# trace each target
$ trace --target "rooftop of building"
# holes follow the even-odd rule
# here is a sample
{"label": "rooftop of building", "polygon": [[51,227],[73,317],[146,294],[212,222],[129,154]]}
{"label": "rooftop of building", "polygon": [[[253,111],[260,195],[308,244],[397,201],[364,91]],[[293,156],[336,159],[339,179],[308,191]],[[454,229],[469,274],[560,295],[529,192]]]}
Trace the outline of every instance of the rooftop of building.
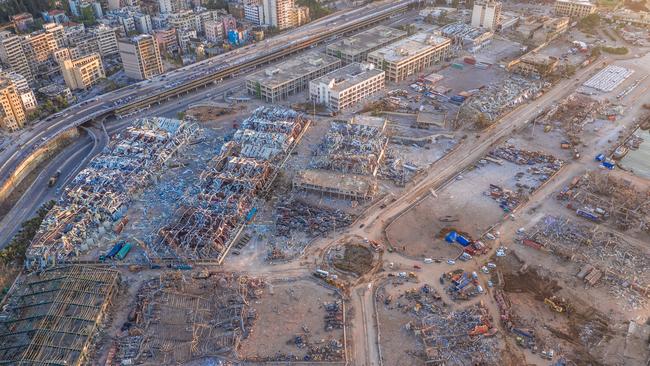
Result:
{"label": "rooftop of building", "polygon": [[152,35],[146,34],[140,34],[131,37],[118,39],[120,40],[118,42],[135,44],[145,39],[153,39]]}
{"label": "rooftop of building", "polygon": [[427,32],[419,32],[405,39],[400,40],[370,53],[371,55],[389,62],[399,62],[425,52],[429,50],[445,43],[451,43],[450,39]]}
{"label": "rooftop of building", "polygon": [[488,29],[474,27],[468,24],[460,22],[449,24],[441,28],[441,32],[446,36],[451,37],[456,37],[466,39],[475,39],[481,37],[487,33],[491,33]]}
{"label": "rooftop of building", "polygon": [[597,6],[589,0],[556,0],[556,2],[563,3],[571,3],[584,5],[588,5]]}
{"label": "rooftop of building", "polygon": [[296,179],[299,184],[307,184],[313,186],[320,187],[325,190],[357,195],[361,196],[366,195],[373,195],[374,184],[371,177],[360,175],[335,172],[330,170],[307,169],[296,173]]}
{"label": "rooftop of building", "polygon": [[10,86],[14,85],[12,80],[9,78],[4,76],[0,76],[0,89],[4,89]]}
{"label": "rooftop of building", "polygon": [[365,63],[352,63],[344,67],[336,70],[312,81],[315,83],[320,83],[329,84],[332,91],[342,91],[370,78],[384,73],[384,70],[375,69],[374,65]]}
{"label": "rooftop of building", "polygon": [[321,53],[317,51],[310,51],[298,57],[293,58],[281,64],[272,66],[254,73],[246,77],[246,80],[256,81],[270,87],[276,87],[283,84],[311,73],[330,65],[336,64],[340,62],[338,58]]}
{"label": "rooftop of building", "polygon": [[559,61],[556,57],[555,57],[543,54],[531,53],[529,53],[521,57],[521,61],[526,63],[538,65],[551,64]]}
{"label": "rooftop of building", "polygon": [[348,37],[327,46],[328,50],[335,52],[339,51],[344,54],[354,55],[365,52],[380,45],[388,43],[403,37],[407,35],[407,32],[384,26],[377,26],[350,37]]}

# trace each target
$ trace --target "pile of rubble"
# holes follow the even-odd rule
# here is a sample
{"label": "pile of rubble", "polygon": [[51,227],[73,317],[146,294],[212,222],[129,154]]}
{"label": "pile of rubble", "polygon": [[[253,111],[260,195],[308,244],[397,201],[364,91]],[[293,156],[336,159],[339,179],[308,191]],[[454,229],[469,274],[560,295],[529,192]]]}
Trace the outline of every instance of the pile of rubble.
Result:
{"label": "pile of rubble", "polygon": [[176,220],[160,229],[157,240],[151,245],[153,251],[159,256],[166,257],[196,258],[221,260],[237,228],[244,224],[255,211],[254,202],[256,195],[267,189],[277,173],[279,168],[310,122],[291,109],[276,107],[260,107],[242,123],[231,141],[223,145],[220,154],[214,158],[200,175],[199,190],[184,198],[184,204],[175,213]]}
{"label": "pile of rubble", "polygon": [[468,300],[483,293],[484,291],[478,280],[478,274],[475,272],[467,272],[461,269],[459,269],[443,274],[441,280],[448,280],[449,284],[445,289],[446,291],[453,300]]}
{"label": "pile of rubble", "polygon": [[68,187],[57,204],[46,217],[27,252],[26,265],[36,267],[48,266],[84,252],[95,246],[97,239],[113,226],[114,222],[120,220],[136,195],[153,182],[153,178],[161,172],[167,162],[192,139],[199,134],[197,125],[183,122],[179,120],[153,117],[138,120],[123,132],[114,135],[106,148],[89,162],[88,167],[81,171]]}
{"label": "pile of rubble", "polygon": [[520,190],[515,192],[490,183],[490,189],[485,194],[493,199],[494,199],[505,212],[509,212],[515,209],[525,198]]}
{"label": "pile of rubble", "polygon": [[477,93],[463,103],[459,113],[460,119],[470,121],[481,127],[485,127],[494,123],[502,115],[506,112],[516,107],[527,100],[538,96],[546,85],[543,81],[538,81],[512,76],[500,82],[491,84],[486,88]]}
{"label": "pile of rubble", "polygon": [[387,149],[385,153],[385,157],[378,171],[378,177],[392,181],[398,185],[403,186],[416,174],[422,170],[414,163],[407,161],[394,150],[392,149]]}
{"label": "pile of rubble", "polygon": [[[551,155],[536,151],[530,151],[516,148],[514,145],[506,144],[496,148],[489,153],[489,157],[496,160],[501,159],[511,162],[518,165],[528,166],[527,173],[533,176],[536,176],[538,181],[543,182],[547,180],[563,167],[566,162]],[[531,187],[531,191],[535,189],[535,187]]]}
{"label": "pile of rubble", "polygon": [[[601,278],[605,279],[611,286],[610,291],[618,297],[624,297],[629,307],[636,308],[645,304],[650,293],[650,282],[645,274],[650,268],[650,256],[646,254],[645,248],[640,248],[634,240],[608,230],[603,230],[597,225],[574,222],[565,217],[558,217],[549,215],[540,220],[526,239],[531,246],[536,246],[549,250],[559,257],[583,265],[580,275],[590,285],[597,285]],[[586,264],[594,268],[589,269]]]}
{"label": "pile of rubble", "polygon": [[184,364],[190,361],[208,356],[223,356],[237,359],[237,349],[242,339],[247,338],[254,329],[254,323],[258,315],[250,305],[261,298],[266,284],[262,279],[226,273],[207,272],[190,278],[184,276],[178,272],[165,274],[158,278],[145,282],[138,292],[136,305],[116,336],[112,360],[114,364]]}
{"label": "pile of rubble", "polygon": [[550,108],[536,123],[546,126],[545,129],[549,129],[553,126],[559,126],[566,134],[570,146],[575,147],[579,146],[581,143],[582,132],[586,124],[592,122],[598,113],[610,115],[615,112],[611,111],[612,106],[607,106],[590,97],[574,93],[559,103]]}
{"label": "pile of rubble", "polygon": [[334,329],[339,329],[343,328],[343,308],[341,300],[331,303],[327,303],[324,305],[327,313],[325,316],[325,330],[330,331]]}
{"label": "pile of rubble", "polygon": [[276,208],[276,223],[277,235],[287,237],[291,237],[292,233],[301,232],[305,232],[310,237],[322,236],[331,231],[348,226],[355,220],[354,216],[339,210],[318,206],[314,206],[300,199],[293,199],[293,200],[278,204]]}
{"label": "pile of rubble", "polygon": [[497,331],[493,324],[487,308],[481,303],[461,310],[425,315],[409,327],[420,337],[424,345],[425,351],[426,363],[455,365],[474,364],[499,364],[498,341],[492,337]]}
{"label": "pile of rubble", "polygon": [[636,187],[633,183],[613,175],[609,172],[589,172],[573,181],[569,186],[565,188],[557,195],[558,199],[566,201],[569,209],[575,210],[578,215],[594,222],[602,222],[612,218],[616,227],[620,230],[637,229],[641,231],[650,232],[650,190],[643,190]]}
{"label": "pile of rubble", "polygon": [[313,152],[314,156],[309,167],[316,169],[324,169],[346,173],[375,176],[382,160],[389,139],[383,134],[384,126],[379,127],[356,123],[338,122],[334,121],[331,125],[330,129],[317,149]]}

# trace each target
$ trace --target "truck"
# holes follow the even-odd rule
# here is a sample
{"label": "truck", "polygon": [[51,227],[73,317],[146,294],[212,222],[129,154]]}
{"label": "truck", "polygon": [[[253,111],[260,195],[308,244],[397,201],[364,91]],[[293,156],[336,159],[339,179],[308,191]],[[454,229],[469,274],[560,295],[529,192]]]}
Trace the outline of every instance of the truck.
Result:
{"label": "truck", "polygon": [[132,244],[127,242],[125,242],[121,249],[119,251],[115,256],[115,258],[119,260],[123,260],[128,254],[132,247]]}
{"label": "truck", "polygon": [[325,279],[326,278],[329,276],[329,272],[320,269],[316,269],[314,273],[314,276]]}
{"label": "truck", "polygon": [[49,187],[53,187],[57,182],[61,174],[61,170],[57,170],[56,173],[49,178],[48,185]]}
{"label": "truck", "polygon": [[100,255],[99,258],[100,261],[105,261],[106,259],[110,259],[114,257],[122,248],[124,244],[124,241],[119,241],[104,255]]}
{"label": "truck", "polygon": [[600,217],[593,213],[589,211],[581,209],[578,209],[576,212],[577,215],[592,221],[597,222],[601,222]]}
{"label": "truck", "polygon": [[250,222],[253,218],[255,215],[257,211],[257,208],[255,207],[251,208],[251,209],[246,216],[246,222]]}

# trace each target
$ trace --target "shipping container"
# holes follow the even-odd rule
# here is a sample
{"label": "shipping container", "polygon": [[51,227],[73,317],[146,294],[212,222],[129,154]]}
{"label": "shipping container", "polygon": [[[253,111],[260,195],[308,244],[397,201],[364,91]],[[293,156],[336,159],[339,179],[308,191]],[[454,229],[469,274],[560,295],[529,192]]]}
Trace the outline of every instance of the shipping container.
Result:
{"label": "shipping container", "polygon": [[257,208],[253,206],[246,216],[246,221],[249,222],[250,222],[255,215],[257,211]]}
{"label": "shipping container", "polygon": [[104,255],[100,255],[99,261],[100,260],[101,261],[112,258],[122,249],[124,242],[125,241],[119,241]]}
{"label": "shipping container", "polygon": [[470,244],[470,240],[460,235],[459,234],[456,238],[456,242],[463,246],[467,246]]}
{"label": "shipping container", "polygon": [[596,215],[595,214],[585,210],[579,209],[576,212],[577,215],[595,222],[599,222],[600,220],[600,218]]}
{"label": "shipping container", "polygon": [[465,57],[464,60],[464,62],[471,65],[475,65],[476,64],[476,60],[472,57]]}
{"label": "shipping container", "polygon": [[541,244],[529,239],[524,239],[523,242],[523,244],[530,247],[538,250],[542,248],[542,246]]}
{"label": "shipping container", "polygon": [[601,153],[602,154],[598,154],[595,158],[595,161],[601,162],[605,160],[605,155]]}
{"label": "shipping container", "polygon": [[450,65],[454,68],[462,70],[464,68],[463,64],[457,63],[453,63]]}
{"label": "shipping container", "polygon": [[132,247],[132,244],[127,242],[123,246],[115,256],[118,260],[123,260],[128,254]]}

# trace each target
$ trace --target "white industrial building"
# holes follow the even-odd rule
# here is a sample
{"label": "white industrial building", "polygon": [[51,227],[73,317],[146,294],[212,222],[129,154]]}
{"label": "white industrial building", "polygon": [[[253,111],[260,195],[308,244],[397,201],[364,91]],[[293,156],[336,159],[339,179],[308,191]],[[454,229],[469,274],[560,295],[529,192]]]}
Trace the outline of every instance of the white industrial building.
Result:
{"label": "white industrial building", "polygon": [[363,99],[385,88],[385,72],[375,68],[373,64],[367,63],[352,63],[342,68],[338,69],[310,82],[310,98],[316,102],[322,104],[335,111],[341,110],[351,106]]}

